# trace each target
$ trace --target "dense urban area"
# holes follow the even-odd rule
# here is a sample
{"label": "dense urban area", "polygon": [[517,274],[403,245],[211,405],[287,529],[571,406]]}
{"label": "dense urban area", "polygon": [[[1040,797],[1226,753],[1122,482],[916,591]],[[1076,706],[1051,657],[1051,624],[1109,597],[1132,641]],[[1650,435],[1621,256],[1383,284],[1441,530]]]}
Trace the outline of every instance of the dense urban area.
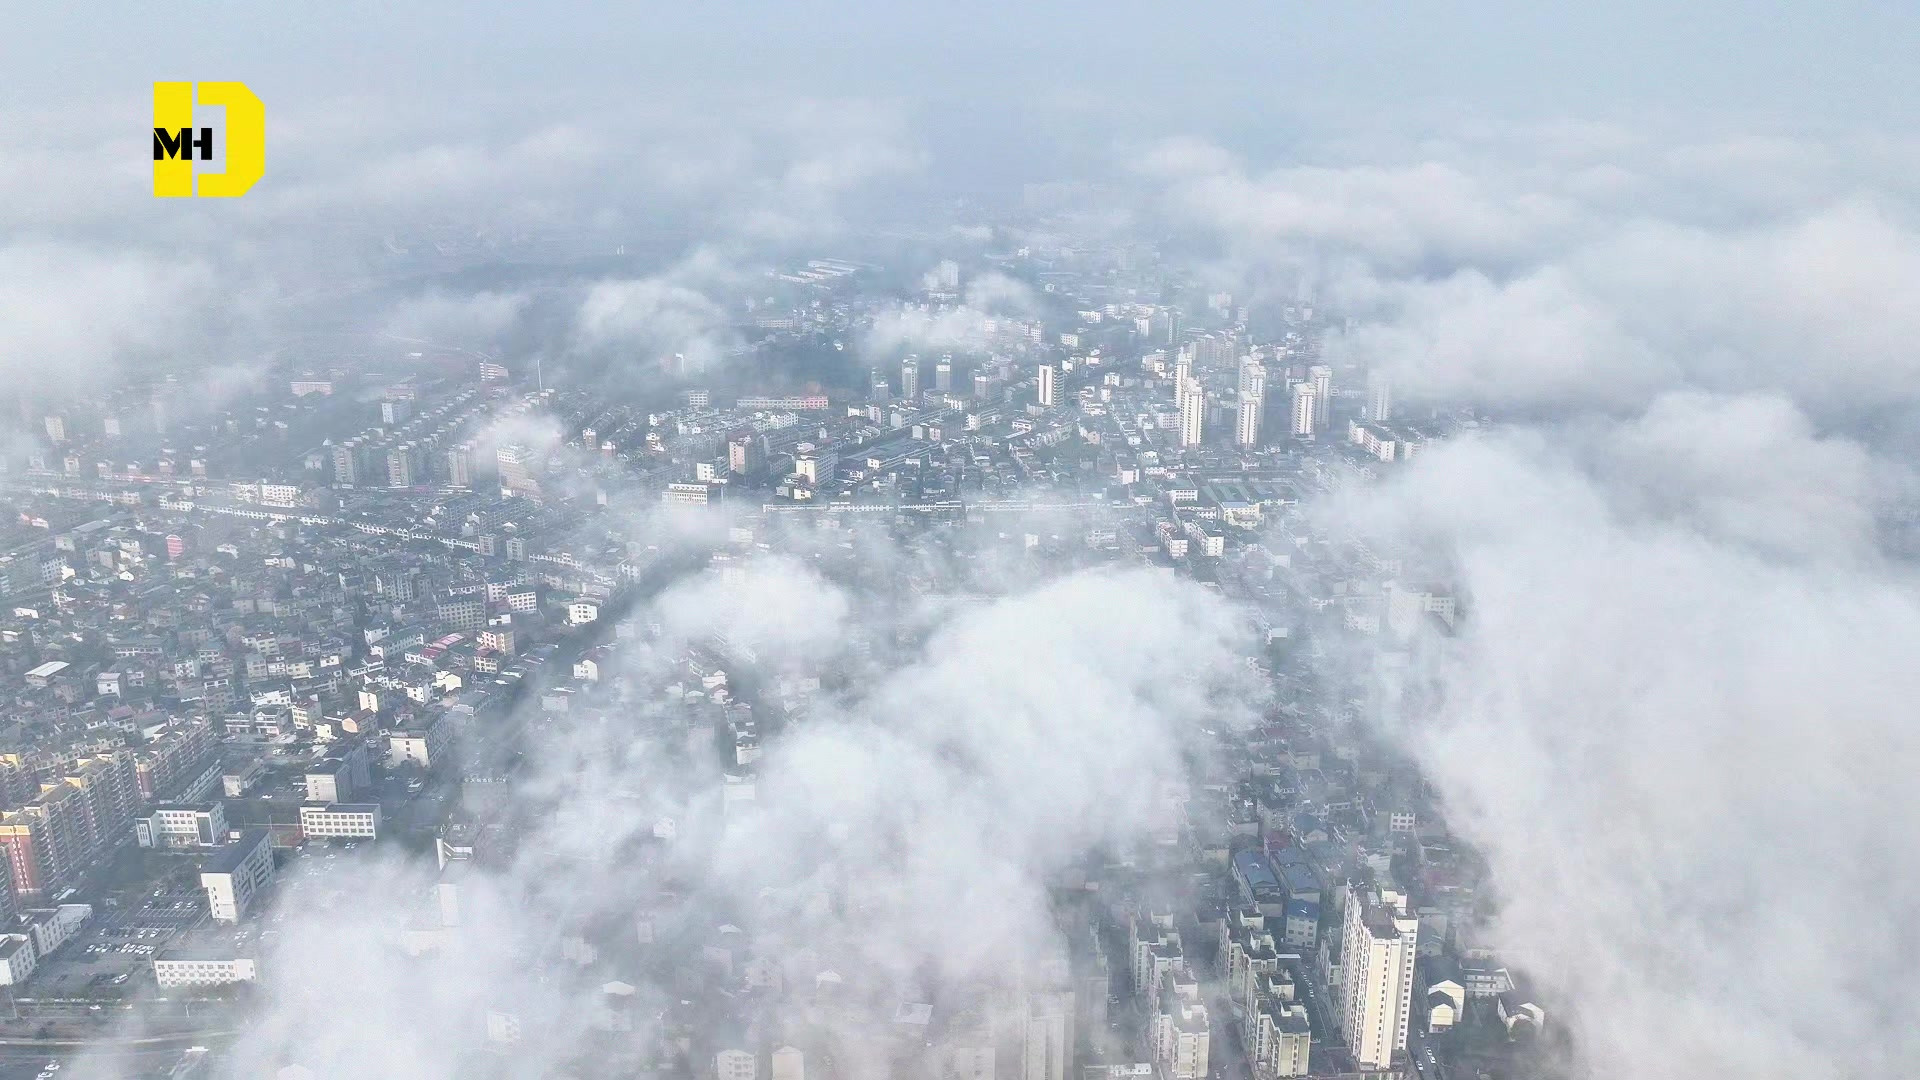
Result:
{"label": "dense urban area", "polygon": [[1920,63],[1920,3],[1151,3],[489,3],[163,3],[9,4],[0,27],[0,690],[0,1080],[1862,1080],[1920,1075],[1920,784]]}
{"label": "dense urban area", "polygon": [[[888,291],[878,267],[823,257],[768,273],[740,309],[725,365],[635,355],[650,379],[627,384],[462,348],[343,335],[285,358],[249,393],[208,413],[159,371],[93,399],[22,403],[34,440],[7,464],[0,659],[6,694],[0,773],[5,1075],[48,1077],[85,1048],[135,1075],[187,1076],[216,1063],[264,1007],[258,987],[298,965],[458,966],[479,950],[491,985],[453,1030],[477,1075],[503,1075],[556,1021],[521,1002],[559,992],[575,1032],[545,1074],[793,1080],[913,1075],[959,1080],[1265,1080],[1297,1076],[1504,1077],[1538,1069],[1557,1039],[1552,1010],[1479,932],[1493,905],[1482,861],[1454,835],[1426,783],[1371,719],[1421,710],[1420,654],[1444,646],[1462,612],[1444,566],[1332,530],[1301,508],[1344,487],[1379,483],[1438,441],[1493,422],[1469,406],[1400,401],[1386,376],[1321,355],[1333,313],[1304,298],[1260,312],[1184,281],[1146,246],[1020,245],[965,265],[942,259],[912,289]],[[1054,619],[1048,589],[1114,574],[1187,579],[1229,606],[1238,629],[1226,700],[1185,706],[1162,769],[1132,777],[1150,790],[1096,796],[1130,805],[1131,834],[1025,820],[1018,831],[1059,833],[1037,875],[1047,940],[985,942],[996,962],[891,964],[860,940],[864,920],[898,902],[887,864],[946,840],[915,799],[845,807],[861,840],[827,845],[815,867],[742,857],[723,890],[687,864],[754,852],[730,837],[846,827],[812,786],[762,775],[800,731],[841,716],[925,650],[961,648],[941,628],[1017,593],[1036,596],[1016,621]],[[968,320],[950,351],[872,344],[875,320]],[[858,380],[794,377],[785,357],[859,351]],[[371,941],[327,955],[292,939],[327,920],[353,922]],[[329,1075],[288,1038],[279,1080]],[[618,888],[555,885],[616,863]],[[1009,314],[978,310],[981,286],[1019,298]],[[790,648],[813,621],[845,640]],[[983,933],[929,914],[927,937]],[[1067,634],[1128,633],[1064,619]],[[876,723],[912,724],[874,700]],[[1106,753],[1100,734],[1065,751]],[[355,993],[351,968],[328,991]]]}

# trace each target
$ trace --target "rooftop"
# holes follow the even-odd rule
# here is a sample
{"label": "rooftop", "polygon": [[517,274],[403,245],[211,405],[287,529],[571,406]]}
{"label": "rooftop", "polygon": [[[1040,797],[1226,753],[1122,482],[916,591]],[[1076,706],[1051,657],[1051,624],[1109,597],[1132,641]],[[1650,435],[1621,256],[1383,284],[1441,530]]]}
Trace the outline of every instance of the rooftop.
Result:
{"label": "rooftop", "polygon": [[222,847],[208,858],[201,868],[201,872],[216,874],[231,873],[245,862],[259,846],[270,842],[270,831],[264,828],[254,827],[244,830],[238,840]]}

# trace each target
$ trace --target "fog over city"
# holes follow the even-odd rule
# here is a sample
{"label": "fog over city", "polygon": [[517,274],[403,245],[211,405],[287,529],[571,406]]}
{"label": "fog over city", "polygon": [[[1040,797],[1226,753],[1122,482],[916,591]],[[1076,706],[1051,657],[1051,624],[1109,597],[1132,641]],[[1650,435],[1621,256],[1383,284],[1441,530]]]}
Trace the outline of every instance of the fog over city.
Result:
{"label": "fog over city", "polygon": [[[713,12],[611,4],[23,9],[0,47],[0,388],[0,1079],[642,1077],[658,1080],[1273,1080],[1899,1076],[1920,1058],[1920,848],[1920,732],[1920,180],[1920,13],[1869,3],[1545,11],[1519,4],[1286,7],[777,5],[759,0]],[[156,198],[155,82],[242,80],[266,105],[265,174],[242,198]]]}

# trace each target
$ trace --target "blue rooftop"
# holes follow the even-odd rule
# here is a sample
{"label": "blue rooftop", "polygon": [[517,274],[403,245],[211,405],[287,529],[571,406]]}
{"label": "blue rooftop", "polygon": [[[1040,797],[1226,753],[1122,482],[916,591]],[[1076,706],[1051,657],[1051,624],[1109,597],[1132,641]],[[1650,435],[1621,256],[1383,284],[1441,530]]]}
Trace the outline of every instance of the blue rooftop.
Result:
{"label": "blue rooftop", "polygon": [[1250,889],[1257,894],[1267,890],[1279,890],[1281,886],[1268,861],[1259,851],[1249,848],[1236,853],[1233,858],[1236,867]]}

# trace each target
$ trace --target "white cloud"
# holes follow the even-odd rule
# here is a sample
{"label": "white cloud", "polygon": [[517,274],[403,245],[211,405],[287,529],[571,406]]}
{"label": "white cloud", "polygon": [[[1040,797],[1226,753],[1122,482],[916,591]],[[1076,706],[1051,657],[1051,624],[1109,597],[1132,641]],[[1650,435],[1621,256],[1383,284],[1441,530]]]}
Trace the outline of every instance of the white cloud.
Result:
{"label": "white cloud", "polygon": [[484,292],[462,295],[437,290],[408,298],[397,304],[388,317],[384,333],[407,341],[456,346],[485,348],[496,345],[526,314],[531,298],[523,293]]}
{"label": "white cloud", "polygon": [[0,248],[0,309],[9,313],[0,328],[0,369],[10,392],[22,394],[69,390],[77,386],[101,386],[131,360],[203,346],[212,337],[206,324],[216,318],[215,306],[220,300],[212,272],[198,261],[170,261],[128,252],[101,254],[77,247],[31,244]]}
{"label": "white cloud", "polygon": [[[602,1063],[609,1048],[592,1026],[599,986],[614,974],[640,989],[639,1027],[629,1044],[648,1054],[676,1015],[707,1037],[729,1038],[724,1001],[701,990],[690,1005],[677,945],[641,947],[633,929],[641,916],[702,943],[719,943],[722,922],[741,927],[755,957],[775,965],[805,1003],[816,972],[831,967],[846,979],[848,1007],[807,1013],[854,1056],[871,1052],[858,1007],[925,990],[930,977],[968,978],[975,989],[1006,990],[1063,953],[1046,885],[1096,841],[1126,849],[1172,822],[1167,788],[1183,784],[1185,751],[1201,726],[1234,722],[1259,703],[1246,685],[1244,628],[1231,608],[1195,585],[1156,573],[1083,574],[991,603],[956,609],[925,645],[769,739],[757,772],[757,813],[722,812],[710,730],[663,697],[687,637],[719,632],[789,656],[845,646],[849,637],[886,649],[892,627],[846,621],[851,596],[787,559],[753,560],[731,584],[706,576],[672,588],[638,618],[662,624],[660,641],[630,644],[608,674],[630,678],[631,700],[598,721],[576,715],[544,736],[512,790],[525,829],[514,856],[470,863],[458,886],[460,921],[429,960],[406,960],[393,947],[403,925],[433,925],[420,871],[350,858],[354,903],[330,903],[321,887],[284,895],[284,943],[262,973],[263,1011],[235,1045],[234,1074],[263,1074],[292,1063],[334,1078],[465,1075],[491,1009],[520,1020],[515,1066],[549,1068],[583,1055]],[[584,926],[606,950],[595,965],[577,970],[558,958],[560,940]],[[653,837],[662,820],[674,821],[675,841]],[[526,978],[526,963],[543,964],[545,979]]]}
{"label": "white cloud", "polygon": [[865,351],[881,355],[901,349],[984,351],[990,343],[989,323],[995,320],[1031,316],[1038,311],[1038,297],[1028,284],[998,272],[988,272],[967,278],[962,304],[899,304],[876,313],[861,342]]}
{"label": "white cloud", "polygon": [[660,278],[602,281],[590,287],[579,307],[574,325],[579,342],[590,350],[611,348],[635,352],[641,362],[656,362],[677,354],[684,355],[691,370],[717,366],[735,339],[720,305],[700,291]]}
{"label": "white cloud", "polygon": [[1616,131],[1579,129],[1546,137],[1546,150],[1499,132],[1457,143],[1401,148],[1411,159],[1278,168],[1257,175],[1203,148],[1162,147],[1146,169],[1171,220],[1212,237],[1224,268],[1246,279],[1300,279],[1354,328],[1334,343],[1345,359],[1385,366],[1416,396],[1514,406],[1640,408],[1664,390],[1685,386],[1725,393],[1781,391],[1824,415],[1858,405],[1911,402],[1920,391],[1920,355],[1908,345],[1920,335],[1920,235],[1902,144],[1755,137],[1663,142]]}
{"label": "white cloud", "polygon": [[820,662],[847,640],[850,607],[846,596],[801,562],[790,558],[761,558],[750,562],[733,575],[708,574],[669,590],[655,601],[656,614],[669,642],[697,643],[721,636],[775,664],[802,661]]}
{"label": "white cloud", "polygon": [[1666,398],[1644,417],[1580,434],[1526,433],[1448,443],[1360,502],[1376,530],[1449,555],[1468,606],[1460,634],[1432,656],[1436,711],[1404,718],[1400,733],[1439,790],[1451,824],[1488,856],[1499,906],[1490,932],[1503,957],[1541,982],[1594,1074],[1678,1077],[1727,1070],[1763,1077],[1860,1075],[1900,1070],[1919,1048],[1920,1012],[1900,987],[1913,950],[1905,920],[1920,907],[1920,867],[1904,845],[1885,843],[1886,823],[1920,819],[1920,800],[1908,780],[1920,756],[1903,707],[1920,689],[1905,643],[1920,637],[1920,594],[1909,571],[1880,561],[1861,537],[1876,502],[1861,448],[1809,435],[1804,422],[1778,399],[1719,400]]}

